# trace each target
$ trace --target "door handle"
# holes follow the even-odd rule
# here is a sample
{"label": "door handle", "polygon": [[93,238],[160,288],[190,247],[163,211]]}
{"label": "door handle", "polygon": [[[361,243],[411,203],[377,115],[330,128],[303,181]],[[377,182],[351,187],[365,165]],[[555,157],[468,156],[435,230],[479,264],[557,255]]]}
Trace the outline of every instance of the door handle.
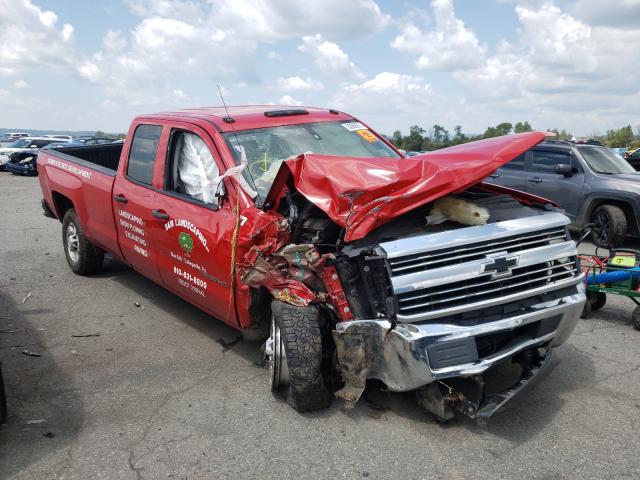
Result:
{"label": "door handle", "polygon": [[500,174],[496,173],[492,173],[494,174],[490,174],[489,177],[495,179],[495,178],[499,178],[500,176]]}
{"label": "door handle", "polygon": [[534,183],[541,183],[542,181],[543,180],[539,177],[536,177],[528,179],[529,182]]}
{"label": "door handle", "polygon": [[156,218],[163,220],[167,220],[170,218],[169,214],[168,214],[162,210],[152,210],[152,215]]}
{"label": "door handle", "polygon": [[128,199],[122,194],[114,194],[113,197],[114,201],[121,203],[127,203],[128,201]]}

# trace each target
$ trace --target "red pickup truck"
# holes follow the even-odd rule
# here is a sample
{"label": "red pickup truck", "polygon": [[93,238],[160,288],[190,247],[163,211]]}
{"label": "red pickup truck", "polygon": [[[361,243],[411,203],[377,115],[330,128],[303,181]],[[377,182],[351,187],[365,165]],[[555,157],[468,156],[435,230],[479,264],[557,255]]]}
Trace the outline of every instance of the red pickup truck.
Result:
{"label": "red pickup truck", "polygon": [[[242,331],[248,338],[264,340],[272,390],[283,392],[297,411],[308,411],[328,406],[334,395],[349,402],[358,401],[367,380],[378,379],[391,391],[416,391],[419,403],[442,420],[451,418],[457,410],[483,423],[513,397],[523,392],[553,366],[551,350],[568,339],[586,300],[574,244],[567,231],[569,220],[545,199],[481,182],[484,177],[544,139],[545,133],[534,132],[485,140],[408,158],[361,121],[337,110],[264,106],[244,106],[227,108],[198,108],[136,117],[123,144],[66,147],[40,152],[37,162],[45,215],[62,221],[62,240],[67,261],[74,272],[84,276],[100,270],[105,252],[215,317]],[[507,361],[521,368],[507,390],[492,390],[484,375]]]}

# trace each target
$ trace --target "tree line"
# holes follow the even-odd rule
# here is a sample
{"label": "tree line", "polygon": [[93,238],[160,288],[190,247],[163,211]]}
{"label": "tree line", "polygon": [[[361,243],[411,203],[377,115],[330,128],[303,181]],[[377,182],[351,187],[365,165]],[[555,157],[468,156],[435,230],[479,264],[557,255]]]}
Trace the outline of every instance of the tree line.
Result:
{"label": "tree line", "polygon": [[[452,132],[437,124],[427,130],[417,125],[411,126],[408,135],[404,135],[397,129],[389,139],[394,145],[407,151],[431,151],[472,141],[506,135],[512,133],[521,133],[533,130],[528,121],[521,121],[514,124],[507,122],[502,122],[497,125],[488,127],[483,134],[465,134],[462,130],[462,125],[455,126]],[[604,146],[622,148],[626,147],[630,149],[640,147],[640,126],[637,127],[635,133],[630,125],[617,129],[607,130],[606,134],[602,135],[596,133],[586,138],[600,141]],[[564,129],[560,130],[553,128],[546,131],[556,133],[556,138],[563,140],[570,140],[576,137]]]}

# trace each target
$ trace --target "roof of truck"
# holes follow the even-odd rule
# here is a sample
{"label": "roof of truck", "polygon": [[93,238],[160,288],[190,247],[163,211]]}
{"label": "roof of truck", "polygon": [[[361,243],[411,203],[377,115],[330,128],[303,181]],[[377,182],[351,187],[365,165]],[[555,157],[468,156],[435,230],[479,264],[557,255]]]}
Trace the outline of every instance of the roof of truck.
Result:
{"label": "roof of truck", "polygon": [[185,117],[202,120],[212,123],[222,132],[229,132],[234,130],[244,130],[261,128],[273,126],[316,122],[348,120],[354,118],[349,115],[332,109],[299,106],[277,105],[243,105],[239,106],[228,106],[204,107],[189,108],[143,116],[144,117],[157,117],[166,118]]}

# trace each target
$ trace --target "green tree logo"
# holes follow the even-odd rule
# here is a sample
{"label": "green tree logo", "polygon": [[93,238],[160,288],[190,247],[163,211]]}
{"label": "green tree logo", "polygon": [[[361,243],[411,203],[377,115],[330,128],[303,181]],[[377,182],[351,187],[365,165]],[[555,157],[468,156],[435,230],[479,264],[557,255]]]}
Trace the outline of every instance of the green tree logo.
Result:
{"label": "green tree logo", "polygon": [[188,233],[182,232],[179,235],[178,239],[180,247],[184,250],[184,251],[188,256],[193,250],[193,239]]}

